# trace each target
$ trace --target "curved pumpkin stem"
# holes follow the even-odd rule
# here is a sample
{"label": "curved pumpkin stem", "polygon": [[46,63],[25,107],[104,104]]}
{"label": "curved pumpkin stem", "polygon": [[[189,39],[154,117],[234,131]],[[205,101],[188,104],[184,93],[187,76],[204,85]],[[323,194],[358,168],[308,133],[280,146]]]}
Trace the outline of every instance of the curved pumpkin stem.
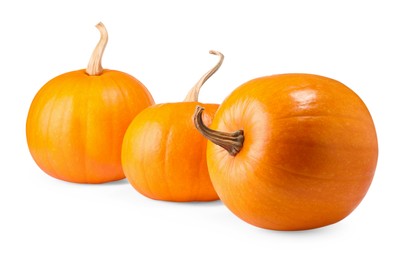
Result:
{"label": "curved pumpkin stem", "polygon": [[100,33],[100,39],[93,52],[87,67],[86,72],[88,75],[92,76],[96,76],[102,74],[103,70],[103,68],[101,64],[102,57],[106,46],[108,41],[108,36],[107,31],[105,27],[102,22],[99,22],[96,26]]}
{"label": "curved pumpkin stem", "polygon": [[200,106],[197,106],[194,116],[194,122],[195,126],[200,133],[213,143],[222,147],[229,152],[230,155],[235,156],[240,152],[243,146],[244,140],[244,130],[238,130],[232,133],[221,132],[211,129],[204,125],[202,118],[202,115],[204,108]]}
{"label": "curved pumpkin stem", "polygon": [[184,102],[197,102],[200,90],[203,84],[218,70],[222,64],[224,59],[224,55],[218,51],[210,50],[209,53],[212,54],[219,56],[219,60],[217,64],[214,67],[201,77],[201,78],[188,93],[185,99],[184,98]]}

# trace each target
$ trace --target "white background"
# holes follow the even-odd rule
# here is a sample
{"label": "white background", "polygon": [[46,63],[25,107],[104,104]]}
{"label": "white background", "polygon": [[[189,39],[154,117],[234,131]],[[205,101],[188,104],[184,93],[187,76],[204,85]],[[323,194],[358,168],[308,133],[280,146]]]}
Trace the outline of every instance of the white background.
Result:
{"label": "white background", "polygon": [[[0,122],[0,156],[1,160],[0,197],[0,259],[306,259],[406,259],[407,140],[406,136],[407,12],[405,1],[257,1],[184,1],[178,0],[164,1],[75,1],[14,0],[0,2]],[[25,140],[25,122],[30,103],[37,91],[50,79],[62,73],[86,67],[90,55],[100,36],[95,26],[100,20],[106,25],[110,37],[103,61],[103,67],[131,73],[146,85],[158,103],[181,101],[192,86],[218,59],[207,52],[212,48],[225,54],[224,64],[202,89],[200,101],[219,103],[235,88],[250,79],[271,74],[294,72],[314,73],[337,79],[352,88],[365,102],[374,118],[379,138],[380,154],[374,181],[365,199],[351,215],[337,224],[314,230],[298,232],[278,232],[256,228],[235,217],[221,202],[203,203],[174,203],[154,201],[143,197],[125,181],[100,185],[79,185],[56,180],[42,172],[30,157]]]}

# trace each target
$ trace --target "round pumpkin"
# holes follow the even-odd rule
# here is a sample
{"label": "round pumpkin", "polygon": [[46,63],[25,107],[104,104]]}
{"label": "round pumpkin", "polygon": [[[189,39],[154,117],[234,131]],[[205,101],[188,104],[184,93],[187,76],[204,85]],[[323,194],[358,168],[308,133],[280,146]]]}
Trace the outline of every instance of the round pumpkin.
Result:
{"label": "round pumpkin", "polygon": [[236,215],[248,223],[263,228],[277,230],[301,230],[321,227],[340,221],[351,213],[361,202],[368,190],[373,178],[378,157],[378,145],[374,122],[364,102],[350,89],[338,81],[322,76],[306,74],[282,74],[254,79],[242,85],[232,92],[220,106],[214,118],[210,130],[200,118],[203,108],[196,108],[196,127],[210,140],[207,147],[207,159],[210,176],[215,189],[226,206]]}
{"label": "round pumpkin", "polygon": [[118,180],[125,178],[121,165],[121,147],[124,134],[131,121],[140,111],[154,103],[152,96],[142,83],[130,75],[119,71],[103,69],[101,65],[101,58],[108,39],[105,27],[100,22],[97,26],[101,33],[101,39],[95,49],[87,68],[62,74],[52,79],[41,88],[34,98],[29,110],[26,125],[26,134],[28,146],[31,154],[38,166],[49,175],[62,180],[79,183],[100,183]]}
{"label": "round pumpkin", "polygon": [[197,105],[205,107],[207,112],[203,115],[206,124],[210,124],[219,104],[203,104],[198,101],[199,90],[203,84],[220,66],[223,60],[223,55],[219,52],[211,51],[212,54],[218,55],[220,59],[217,65],[205,75],[201,79],[191,90],[183,102],[159,104],[147,108],[135,117],[127,130],[123,141],[122,154],[122,163],[125,175],[134,188],[143,195],[152,199],[178,202],[193,201],[211,201],[219,198],[214,189],[209,177],[206,161],[206,139],[197,132],[194,126],[193,115]]}

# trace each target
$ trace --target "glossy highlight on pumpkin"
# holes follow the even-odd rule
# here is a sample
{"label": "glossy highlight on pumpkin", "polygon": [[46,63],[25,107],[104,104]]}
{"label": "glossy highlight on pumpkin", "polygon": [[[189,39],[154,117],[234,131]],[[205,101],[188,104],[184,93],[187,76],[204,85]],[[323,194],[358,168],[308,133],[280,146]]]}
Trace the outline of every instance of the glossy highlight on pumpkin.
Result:
{"label": "glossy highlight on pumpkin", "polygon": [[[375,128],[372,118],[364,102],[350,89],[338,81],[317,75],[305,74],[282,74],[254,79],[238,87],[220,106],[208,131],[203,124],[197,123],[197,127],[214,142],[208,142],[207,149],[208,168],[212,182],[220,198],[233,213],[248,223],[262,228],[278,230],[301,230],[321,227],[340,221],[351,213],[361,202],[368,190],[374,176],[378,155],[378,146]],[[222,147],[222,138],[230,143],[239,142],[236,137],[230,137],[230,133],[241,130],[245,137],[241,139],[241,149],[233,155]],[[202,108],[198,108],[196,115],[200,114]]]}

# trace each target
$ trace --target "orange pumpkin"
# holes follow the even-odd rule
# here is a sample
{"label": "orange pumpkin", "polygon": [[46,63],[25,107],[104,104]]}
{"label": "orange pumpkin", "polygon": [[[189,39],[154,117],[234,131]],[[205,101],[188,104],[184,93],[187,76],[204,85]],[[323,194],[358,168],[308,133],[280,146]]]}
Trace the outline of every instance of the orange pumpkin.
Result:
{"label": "orange pumpkin", "polygon": [[220,59],[217,65],[205,75],[201,79],[191,90],[184,102],[160,104],[149,107],[136,116],[127,130],[123,141],[122,154],[122,163],[125,175],[134,188],[142,194],[152,199],[170,201],[206,201],[217,200],[218,196],[213,187],[208,174],[206,162],[206,139],[195,130],[193,119],[193,114],[197,105],[205,107],[207,112],[203,115],[206,124],[210,124],[219,104],[203,104],[198,102],[199,91],[204,82],[219,68],[223,60],[223,54],[211,50],[212,54],[218,55]]}
{"label": "orange pumpkin", "polygon": [[58,76],[46,83],[35,96],[30,107],[26,124],[26,134],[28,146],[31,154],[38,166],[49,175],[62,180],[79,183],[102,183],[125,178],[121,165],[121,145],[125,131],[133,118],[143,109],[154,103],[152,96],[142,83],[130,75],[119,71],[103,69],[101,65],[101,58],[108,39],[107,31],[101,22],[97,26],[101,34],[101,38],[93,53],[87,69],[69,72]]}
{"label": "orange pumpkin", "polygon": [[341,220],[351,213],[363,199],[372,181],[378,157],[378,146],[374,123],[367,108],[361,99],[350,89],[338,81],[321,76],[306,74],[283,74],[254,79],[237,88],[220,106],[209,129],[200,118],[203,109],[198,107],[195,118],[197,129],[210,140],[207,147],[207,159],[210,176],[215,189],[224,203],[233,213],[250,224],[267,229],[282,230],[301,230],[321,227]]}

